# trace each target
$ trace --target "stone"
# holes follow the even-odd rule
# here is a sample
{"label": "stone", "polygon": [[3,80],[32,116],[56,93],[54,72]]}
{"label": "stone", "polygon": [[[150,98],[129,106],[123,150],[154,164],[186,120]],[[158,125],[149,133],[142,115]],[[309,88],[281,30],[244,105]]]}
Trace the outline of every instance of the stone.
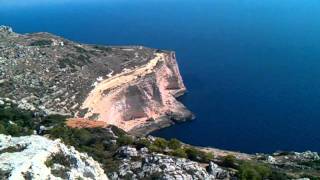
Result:
{"label": "stone", "polygon": [[124,147],[120,147],[117,152],[117,154],[121,157],[128,158],[133,157],[137,157],[138,155],[138,150],[137,152],[136,148],[127,146],[122,146]]}
{"label": "stone", "polygon": [[[36,135],[17,137],[13,137],[0,134],[0,171],[9,172],[9,176],[4,179],[15,180],[23,180],[24,175],[29,175],[33,179],[58,179],[52,173],[51,168],[56,169],[63,168],[69,179],[75,179],[79,178],[86,179],[92,179],[107,180],[108,178],[99,164],[86,154],[77,152],[73,147],[68,147],[60,142],[60,140],[52,140]],[[59,154],[70,160],[70,168],[63,167],[59,162],[52,162],[55,164],[51,167],[48,167],[46,162],[57,154]],[[6,152],[9,147],[10,151]]]}
{"label": "stone", "polygon": [[267,158],[267,162],[272,164],[276,163],[276,159],[272,156],[268,156]]}
{"label": "stone", "polygon": [[149,152],[148,148],[144,147],[145,148],[141,148],[140,151],[142,154],[145,154]]}
{"label": "stone", "polygon": [[212,162],[209,163],[208,172],[216,178],[219,179],[224,179],[228,177],[229,176],[227,172],[228,171],[226,171],[221,168],[216,164]]}
{"label": "stone", "polygon": [[[200,180],[204,179],[208,180],[215,179],[224,179],[229,177],[228,173],[217,165],[211,162],[211,167],[209,171],[202,167],[199,163],[188,160],[187,159],[171,157],[166,155],[150,153],[141,153],[141,149],[138,154],[138,157],[142,159],[141,161],[129,161],[127,158],[123,159],[116,176],[113,176],[120,179],[124,177],[134,177],[137,179],[143,179],[151,177],[155,177],[160,179],[171,180]],[[115,179],[114,177],[110,179]]]}
{"label": "stone", "polygon": [[11,27],[1,25],[0,28],[0,34],[8,35],[9,34],[13,33],[13,31]]}

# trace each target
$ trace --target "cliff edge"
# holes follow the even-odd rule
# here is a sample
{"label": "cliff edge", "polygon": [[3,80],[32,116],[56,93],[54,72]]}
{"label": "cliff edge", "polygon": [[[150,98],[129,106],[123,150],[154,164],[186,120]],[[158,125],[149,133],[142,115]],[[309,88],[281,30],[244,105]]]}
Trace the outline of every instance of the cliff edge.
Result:
{"label": "cliff edge", "polygon": [[181,77],[174,52],[157,50],[139,46],[129,46],[119,47],[88,45],[76,43],[48,33],[18,34],[8,27],[0,26],[0,97],[7,98],[17,102],[21,108],[48,114],[60,114],[83,120],[97,121],[117,126],[126,131],[136,134],[145,134],[156,129],[168,126],[177,121],[183,121],[193,117],[192,113],[175,98],[183,94],[186,90]]}

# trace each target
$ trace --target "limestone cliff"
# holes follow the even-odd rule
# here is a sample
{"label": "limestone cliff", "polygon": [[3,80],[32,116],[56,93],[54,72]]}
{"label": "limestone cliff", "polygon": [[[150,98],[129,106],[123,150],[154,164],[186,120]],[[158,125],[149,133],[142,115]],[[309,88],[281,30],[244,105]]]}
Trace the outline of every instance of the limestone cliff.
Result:
{"label": "limestone cliff", "polygon": [[96,113],[98,119],[117,126],[127,131],[129,131],[135,128],[143,127],[147,125],[156,124],[162,120],[161,118],[173,118],[176,120],[184,120],[184,119],[192,116],[192,114],[179,102],[175,98],[185,92],[185,88],[180,75],[179,72],[174,53],[155,53],[155,57],[149,60],[149,62],[139,67],[133,68],[125,71],[100,82],[94,88],[84,102],[82,108],[88,109],[88,113],[84,114],[86,118],[93,117]]}
{"label": "limestone cliff", "polygon": [[11,28],[2,26],[0,30],[0,97],[7,98],[17,102],[21,108],[27,109],[48,114],[62,114],[87,120],[95,120],[109,124],[115,125],[127,131],[139,134],[170,125],[176,120],[181,121],[192,117],[192,113],[185,108],[176,98],[184,93],[186,89],[180,75],[174,52],[156,50],[139,46],[117,47],[79,44],[47,33],[21,34],[14,33]]}

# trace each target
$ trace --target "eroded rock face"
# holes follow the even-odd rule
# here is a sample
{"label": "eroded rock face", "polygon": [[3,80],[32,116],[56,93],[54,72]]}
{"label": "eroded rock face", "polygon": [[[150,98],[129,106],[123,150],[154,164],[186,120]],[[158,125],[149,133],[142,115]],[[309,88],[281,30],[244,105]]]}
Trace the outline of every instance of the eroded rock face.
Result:
{"label": "eroded rock face", "polygon": [[84,116],[88,118],[95,114],[99,114],[99,120],[102,120],[128,131],[145,125],[155,123],[162,117],[168,117],[177,120],[184,120],[192,116],[192,115],[181,103],[177,101],[175,97],[183,94],[186,89],[185,88],[178,70],[176,61],[173,53],[155,53],[155,57],[146,64],[137,68],[132,69],[100,82],[90,93],[84,103],[82,108],[88,109],[88,113]]}
{"label": "eroded rock face", "polygon": [[13,32],[11,28],[2,26],[0,30],[0,97],[9,98],[16,101],[24,109],[43,112],[47,114],[61,114],[81,118],[103,121],[109,124],[115,125],[127,131],[145,133],[147,129],[152,130],[172,124],[174,120],[185,120],[192,117],[191,113],[179,102],[174,98],[184,93],[186,89],[181,78],[175,56],[173,52],[155,50],[139,46],[121,47],[99,46],[79,44],[47,33],[39,33],[22,35]]}
{"label": "eroded rock face", "polygon": [[104,180],[108,179],[100,165],[90,157],[77,151],[72,147],[67,147],[58,140],[53,141],[44,137],[33,135],[35,136],[14,137],[2,135],[0,133],[0,165],[1,177],[14,180],[31,179],[75,179],[79,178],[86,179],[99,179]]}

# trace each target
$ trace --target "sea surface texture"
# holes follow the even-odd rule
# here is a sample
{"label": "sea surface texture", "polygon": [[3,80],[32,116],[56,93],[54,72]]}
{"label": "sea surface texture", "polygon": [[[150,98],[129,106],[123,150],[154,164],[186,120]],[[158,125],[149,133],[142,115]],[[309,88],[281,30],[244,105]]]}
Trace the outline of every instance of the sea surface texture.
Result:
{"label": "sea surface texture", "polygon": [[307,150],[320,151],[320,0],[179,0],[27,0],[0,0],[0,24],[11,26],[16,32],[23,33],[47,31],[82,43],[114,45],[140,45],[176,51],[180,67],[188,92],[181,100],[197,117],[194,121],[174,126],[152,133],[155,135],[167,138],[176,138],[195,145],[208,146],[245,152],[272,152],[278,150],[291,150],[300,151]]}

